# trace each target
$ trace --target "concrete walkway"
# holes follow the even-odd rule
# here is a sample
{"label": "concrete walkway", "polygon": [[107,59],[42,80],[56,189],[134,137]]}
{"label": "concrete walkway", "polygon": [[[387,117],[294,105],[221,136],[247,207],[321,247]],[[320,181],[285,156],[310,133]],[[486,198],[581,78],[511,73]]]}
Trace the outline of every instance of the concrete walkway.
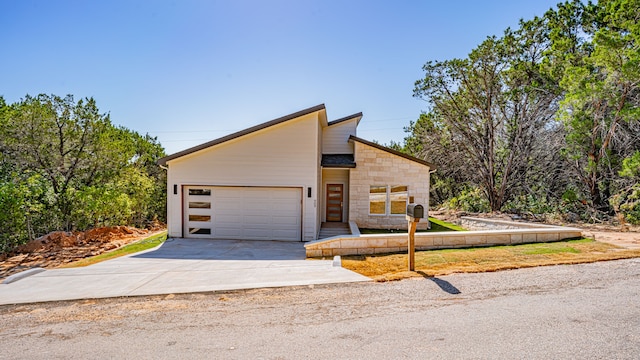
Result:
{"label": "concrete walkway", "polygon": [[305,260],[304,244],[299,242],[215,240],[170,239],[160,247],[147,251],[81,268],[47,270],[7,284],[0,284],[0,305],[64,300],[198,292],[271,287],[366,281],[370,279],[340,267],[334,267],[332,261]]}

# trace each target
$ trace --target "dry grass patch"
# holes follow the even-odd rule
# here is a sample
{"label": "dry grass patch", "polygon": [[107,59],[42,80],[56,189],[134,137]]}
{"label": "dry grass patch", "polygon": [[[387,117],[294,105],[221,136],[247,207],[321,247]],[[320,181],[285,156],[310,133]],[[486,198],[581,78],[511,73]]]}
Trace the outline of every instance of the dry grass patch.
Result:
{"label": "dry grass patch", "polygon": [[640,257],[640,250],[624,249],[610,244],[598,242],[590,239],[555,242],[481,248],[436,250],[415,252],[416,272],[407,272],[407,253],[348,256],[342,257],[342,265],[346,268],[372,278],[377,281],[387,281],[419,276],[437,276],[458,273],[488,272],[511,269],[552,265],[586,263]]}

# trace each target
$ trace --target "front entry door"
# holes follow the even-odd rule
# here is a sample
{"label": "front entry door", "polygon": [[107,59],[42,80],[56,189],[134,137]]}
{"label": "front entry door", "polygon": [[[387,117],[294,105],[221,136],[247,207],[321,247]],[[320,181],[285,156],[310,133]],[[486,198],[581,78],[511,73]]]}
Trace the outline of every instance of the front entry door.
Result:
{"label": "front entry door", "polygon": [[342,213],[343,205],[343,184],[327,184],[326,193],[326,222],[342,222],[343,212]]}

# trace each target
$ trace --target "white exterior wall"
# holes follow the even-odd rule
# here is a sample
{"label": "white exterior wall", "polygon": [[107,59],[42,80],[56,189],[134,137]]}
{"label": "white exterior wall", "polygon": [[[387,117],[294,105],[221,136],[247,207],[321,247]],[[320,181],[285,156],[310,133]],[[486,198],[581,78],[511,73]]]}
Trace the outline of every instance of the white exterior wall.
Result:
{"label": "white exterior wall", "polygon": [[322,139],[322,154],[353,154],[353,144],[349,142],[349,137],[352,135],[356,136],[357,118],[352,119],[354,120],[349,120],[325,127],[323,130]]}
{"label": "white exterior wall", "polygon": [[[314,239],[317,239],[321,228],[322,216],[321,212],[323,200],[322,183],[322,167],[317,165],[317,175],[316,194],[318,194],[314,202],[314,206],[316,210],[316,233]],[[317,160],[320,165],[321,164],[322,156],[322,141],[323,131],[322,127],[321,122],[317,122],[318,130],[317,137],[318,135],[317,141],[318,139],[317,146],[318,156]]]}
{"label": "white exterior wall", "polygon": [[[182,237],[182,187],[186,185],[238,186],[297,187],[302,188],[302,240],[307,241],[316,239],[318,223],[317,204],[319,192],[319,170],[320,165],[318,113],[316,112],[261,130],[167,162],[168,168],[168,192],[167,217],[169,236]],[[312,197],[307,197],[307,187],[312,187]],[[179,189],[174,195],[174,184]]]}
{"label": "white exterior wall", "polygon": [[349,210],[349,169],[322,169],[322,196],[321,194],[322,203],[320,210],[323,223],[326,221],[326,192],[327,184],[343,184],[343,214],[342,221],[346,222],[350,219],[348,218]]}

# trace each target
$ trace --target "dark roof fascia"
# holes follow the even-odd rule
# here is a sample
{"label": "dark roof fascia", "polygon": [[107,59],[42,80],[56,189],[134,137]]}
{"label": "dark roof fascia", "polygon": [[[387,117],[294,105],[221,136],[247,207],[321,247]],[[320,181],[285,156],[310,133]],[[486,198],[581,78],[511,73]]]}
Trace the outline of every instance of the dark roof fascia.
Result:
{"label": "dark roof fascia", "polygon": [[431,171],[436,169],[435,165],[424,160],[411,156],[395,150],[375,143],[359,138],[355,136],[351,135],[349,138],[350,141],[356,141],[361,143],[378,149],[389,153],[393,154],[429,167]]}
{"label": "dark roof fascia", "polygon": [[330,165],[322,166],[322,167],[327,169],[336,168],[356,168],[356,164],[354,163],[355,164],[343,165]]}
{"label": "dark roof fascia", "polygon": [[[354,162],[354,158],[353,154],[322,154],[321,165],[324,168],[356,168],[356,163]],[[334,159],[339,159],[344,162],[332,162],[336,160]]]}
{"label": "dark roof fascia", "polygon": [[232,140],[267,128],[309,114],[326,109],[324,104],[320,104],[276,119],[236,132],[231,134],[196,146],[167,156],[162,158],[157,161],[158,164],[165,166],[168,161],[191,154],[204,149]]}
{"label": "dark roof fascia", "polygon": [[362,118],[363,114],[364,113],[361,112],[351,115],[338,119],[328,122],[328,126],[336,125],[336,124],[340,123],[357,118],[359,117],[358,122],[358,124],[361,118]]}

